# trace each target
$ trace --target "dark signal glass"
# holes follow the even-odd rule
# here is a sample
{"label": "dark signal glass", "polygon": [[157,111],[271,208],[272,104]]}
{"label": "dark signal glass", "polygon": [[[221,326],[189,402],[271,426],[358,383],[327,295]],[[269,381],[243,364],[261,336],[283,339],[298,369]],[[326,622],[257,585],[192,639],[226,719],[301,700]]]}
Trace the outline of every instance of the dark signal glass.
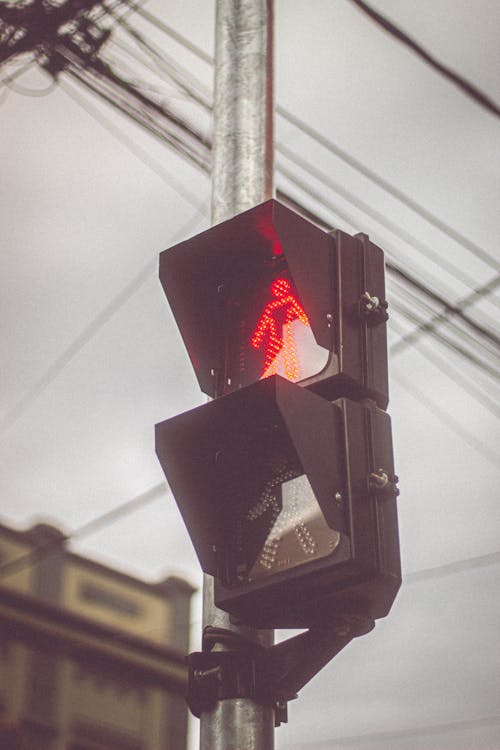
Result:
{"label": "dark signal glass", "polygon": [[330,528],[326,522],[306,475],[302,474],[284,481],[277,486],[266,488],[256,504],[249,510],[245,519],[248,527],[257,521],[263,513],[271,511],[271,521],[265,541],[248,573],[248,579],[253,580],[272,575],[327,556],[334,552],[340,541],[340,532]]}

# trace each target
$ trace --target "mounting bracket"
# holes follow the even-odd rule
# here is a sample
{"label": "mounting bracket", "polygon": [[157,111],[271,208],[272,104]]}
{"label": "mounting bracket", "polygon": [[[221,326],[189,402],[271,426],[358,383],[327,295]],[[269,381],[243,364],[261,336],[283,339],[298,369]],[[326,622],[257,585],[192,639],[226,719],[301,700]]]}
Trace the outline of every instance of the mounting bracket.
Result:
{"label": "mounting bracket", "polygon": [[260,704],[273,706],[275,714],[275,727],[287,721],[287,702],[297,697],[298,691],[305,685],[354,638],[370,632],[375,624],[373,620],[358,615],[346,616],[337,619],[325,627],[316,627],[269,647],[263,647],[232,631],[207,625],[203,632],[202,652],[193,652],[188,656],[189,676],[187,699],[188,705],[193,714],[199,717],[202,712],[210,709],[219,700],[239,698],[250,698]]}

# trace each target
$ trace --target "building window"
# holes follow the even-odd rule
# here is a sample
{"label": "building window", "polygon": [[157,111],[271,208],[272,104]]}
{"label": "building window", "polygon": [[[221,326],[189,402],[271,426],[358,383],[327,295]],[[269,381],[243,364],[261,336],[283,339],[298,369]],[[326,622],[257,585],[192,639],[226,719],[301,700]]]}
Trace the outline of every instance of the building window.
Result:
{"label": "building window", "polygon": [[105,607],[121,614],[136,617],[141,613],[141,609],[137,603],[109,589],[103,588],[91,582],[84,582],[80,587],[79,593],[82,600],[96,605]]}

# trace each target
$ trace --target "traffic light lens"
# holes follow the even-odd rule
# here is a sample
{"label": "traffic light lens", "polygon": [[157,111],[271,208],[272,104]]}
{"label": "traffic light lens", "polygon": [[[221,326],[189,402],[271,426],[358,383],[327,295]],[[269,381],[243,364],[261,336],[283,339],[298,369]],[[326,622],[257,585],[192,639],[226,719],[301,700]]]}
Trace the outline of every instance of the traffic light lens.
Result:
{"label": "traffic light lens", "polygon": [[292,382],[297,382],[320,372],[327,363],[329,352],[316,343],[307,315],[286,269],[282,269],[281,274],[273,277],[266,274],[263,280],[232,308],[243,318],[234,321],[234,330],[238,331],[236,338],[239,342],[238,354],[233,348],[233,363],[238,358],[237,369],[239,373],[238,382],[240,386],[275,375],[279,375]]}
{"label": "traffic light lens", "polygon": [[271,511],[272,524],[263,546],[248,574],[248,579],[253,580],[277,573],[329,555],[336,549],[340,540],[340,534],[328,526],[322,513],[306,474],[285,481],[277,488],[265,489],[257,504],[248,511],[247,520],[251,526],[265,512]]}
{"label": "traffic light lens", "polygon": [[283,278],[278,278],[272,282],[270,289],[271,297],[264,309],[258,321],[250,342],[255,349],[263,348],[264,354],[264,359],[261,378],[265,378],[275,374],[280,374],[293,382],[299,379],[299,365],[295,332],[292,326],[297,322],[310,328],[309,321],[306,314],[291,287],[290,282]]}

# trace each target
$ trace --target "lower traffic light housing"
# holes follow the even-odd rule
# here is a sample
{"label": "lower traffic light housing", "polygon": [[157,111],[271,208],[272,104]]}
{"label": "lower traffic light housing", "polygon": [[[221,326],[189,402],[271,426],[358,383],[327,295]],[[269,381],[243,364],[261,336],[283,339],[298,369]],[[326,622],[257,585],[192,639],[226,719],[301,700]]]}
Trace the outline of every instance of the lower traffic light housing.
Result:
{"label": "lower traffic light housing", "polygon": [[401,582],[396,505],[397,491],[393,463],[390,417],[371,403],[340,399],[332,402],[300,386],[275,375],[156,425],[156,450],[191,537],[203,570],[215,577],[215,604],[243,623],[256,627],[287,628],[322,626],[341,614],[358,614],[375,619],[387,615]]}

